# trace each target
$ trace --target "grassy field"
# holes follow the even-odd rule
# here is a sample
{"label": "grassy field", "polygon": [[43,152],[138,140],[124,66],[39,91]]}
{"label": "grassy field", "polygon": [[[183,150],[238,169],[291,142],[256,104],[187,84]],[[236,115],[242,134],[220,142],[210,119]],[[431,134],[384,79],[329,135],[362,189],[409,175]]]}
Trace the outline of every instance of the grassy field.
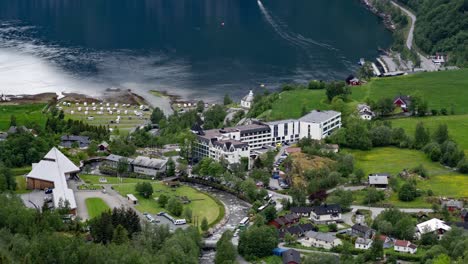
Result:
{"label": "grassy field", "polygon": [[[91,125],[109,125],[110,128],[117,128],[120,130],[129,130],[137,126],[144,124],[146,120],[150,119],[151,111],[144,111],[140,110],[137,106],[124,107],[120,105],[116,107],[113,103],[108,106],[106,104],[100,105],[99,103],[94,106],[90,104],[84,106],[84,104],[67,106],[60,105],[65,113],[66,117],[72,119],[77,120],[81,120]],[[135,115],[134,110],[142,113],[141,118]],[[121,117],[119,124],[115,123],[117,116]],[[112,109],[115,107],[111,114],[107,109],[108,107]],[[88,113],[89,114],[85,115],[86,107],[88,108]],[[93,116],[93,120],[89,120],[89,116]],[[100,111],[100,107],[104,107],[104,110]],[[96,110],[93,110],[93,107],[96,107]],[[117,111],[121,111],[118,115]],[[124,111],[128,111],[126,115]],[[78,109],[81,108],[81,111]]]}
{"label": "grassy field", "polygon": [[[344,152],[351,153],[355,157],[356,167],[363,169],[366,175],[372,173],[385,172],[390,173],[394,177],[405,168],[410,169],[422,164],[428,171],[429,175],[429,179],[425,180],[418,180],[417,184],[417,188],[425,191],[432,190],[435,196],[442,196],[458,198],[464,197],[468,197],[468,175],[459,174],[437,163],[430,161],[422,152],[414,150],[393,148],[394,147],[386,147],[384,148],[375,148],[370,151],[344,150]],[[411,202],[403,202],[399,201],[397,196],[394,192],[386,202],[402,208],[407,208],[430,207],[430,204],[425,201],[424,197],[420,197]],[[362,204],[365,191],[354,192],[354,199],[357,204]]]}
{"label": "grassy field", "polygon": [[154,214],[158,213],[162,211],[168,211],[163,208],[161,208],[157,202],[157,198],[162,194],[169,196],[187,196],[192,202],[183,206],[192,208],[193,216],[197,216],[201,220],[205,216],[210,224],[211,224],[219,220],[218,218],[224,211],[224,207],[216,202],[213,198],[188,186],[182,186],[175,188],[168,187],[159,182],[152,183],[154,191],[153,196],[147,200],[135,192],[135,187],[136,183],[132,183],[116,185],[115,184],[114,189],[119,192],[123,197],[130,193],[134,194],[139,199],[139,203],[136,207],[136,209],[142,212],[148,212]]}
{"label": "grassy field", "polygon": [[87,198],[85,201],[88,212],[89,218],[91,219],[98,216],[103,212],[104,212],[111,209],[109,207],[101,198],[95,198]]}
{"label": "grassy field", "polygon": [[293,118],[297,118],[301,117],[302,109],[304,106],[308,110],[318,109],[325,110],[329,109],[330,105],[326,101],[325,90],[295,90],[293,91],[284,92],[280,94],[280,99],[275,102],[271,110],[266,117],[269,120],[277,120]]}
{"label": "grassy field", "polygon": [[404,128],[408,135],[413,136],[417,122],[423,122],[426,127],[430,129],[431,132],[435,131],[435,130],[439,124],[446,124],[448,127],[450,136],[464,149],[466,154],[468,155],[468,115],[452,115],[448,116],[439,116],[419,118],[405,118],[392,120],[393,127],[400,127]]}
{"label": "grassy field", "polygon": [[41,112],[46,105],[47,104],[32,104],[12,105],[8,105],[0,104],[0,131],[4,131],[8,129],[10,124],[10,119],[11,115],[15,116],[17,121],[17,125],[27,125],[33,122],[35,122],[44,127],[46,120],[46,116]]}
{"label": "grassy field", "polygon": [[[121,182],[120,179],[116,177],[92,175],[84,174],[79,174],[80,178],[84,181],[89,184],[109,184],[132,183],[136,183],[145,181],[149,181],[144,179],[130,178],[121,178],[122,180]],[[104,178],[108,181],[104,183],[99,182],[100,177],[101,178]]]}
{"label": "grassy field", "polygon": [[401,149],[393,147],[386,147],[384,148],[375,148],[370,151],[350,150],[344,150],[345,152],[353,154],[356,161],[357,167],[363,169],[366,175],[373,173],[382,173],[386,172],[395,175],[402,171],[404,169],[410,169],[416,167],[421,164],[426,168],[431,176],[434,175],[447,173],[449,171],[438,163],[433,162],[420,151],[407,149]]}
{"label": "grassy field", "polygon": [[468,94],[468,69],[462,69],[464,70],[423,73],[397,77],[374,79],[367,84],[359,87],[352,87],[352,98],[357,101],[364,101],[366,97],[371,98],[375,100],[384,97],[388,97],[393,98],[401,93],[405,95],[417,94],[423,96],[424,99],[428,101],[429,109],[437,109],[446,108],[449,110],[453,106],[456,114],[468,114],[468,106],[467,102]]}

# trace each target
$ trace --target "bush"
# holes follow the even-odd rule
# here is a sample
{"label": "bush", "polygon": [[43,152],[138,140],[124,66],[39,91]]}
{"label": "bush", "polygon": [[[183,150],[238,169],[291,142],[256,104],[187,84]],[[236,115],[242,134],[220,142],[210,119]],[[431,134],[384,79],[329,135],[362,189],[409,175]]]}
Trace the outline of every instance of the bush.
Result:
{"label": "bush", "polygon": [[373,188],[368,188],[364,200],[365,203],[366,201],[369,205],[370,204],[376,203],[385,199],[385,193],[382,191],[376,190],[378,189],[371,187]]}
{"label": "bush", "polygon": [[168,200],[167,205],[167,210],[172,214],[175,216],[179,216],[182,214],[183,206],[179,199],[175,197],[172,197]]}
{"label": "bush", "polygon": [[398,194],[399,200],[404,201],[413,201],[417,196],[416,188],[414,185],[409,183],[405,183],[400,189],[400,190]]}
{"label": "bush", "polygon": [[428,172],[422,164],[420,164],[420,165],[416,167],[411,170],[412,172],[417,174],[424,178],[427,178],[428,176]]}
{"label": "bush", "polygon": [[147,199],[151,197],[153,193],[153,188],[151,184],[152,183],[146,182],[139,182],[141,183],[137,183],[135,187],[135,191],[139,193],[142,196]]}
{"label": "bush", "polygon": [[466,174],[468,174],[468,160],[466,159],[464,159],[459,162],[457,167],[458,167],[459,172]]}

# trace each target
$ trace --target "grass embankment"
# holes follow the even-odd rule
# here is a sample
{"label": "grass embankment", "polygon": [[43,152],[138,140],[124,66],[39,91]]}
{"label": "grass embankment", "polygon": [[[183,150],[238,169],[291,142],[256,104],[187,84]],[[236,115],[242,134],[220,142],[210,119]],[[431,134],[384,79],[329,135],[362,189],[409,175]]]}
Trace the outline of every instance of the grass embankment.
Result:
{"label": "grass embankment", "polygon": [[39,104],[24,104],[16,105],[10,104],[12,105],[0,105],[0,131],[4,131],[8,129],[10,125],[10,118],[13,114],[16,118],[18,126],[24,125],[28,125],[32,123],[37,123],[41,126],[44,126],[47,118],[42,112],[46,104],[42,104],[38,103]]}
{"label": "grass embankment", "polygon": [[438,109],[445,108],[450,111],[452,105],[456,114],[468,114],[468,105],[465,100],[468,96],[468,69],[459,70],[412,74],[411,75],[388,78],[377,78],[362,86],[352,88],[352,98],[356,101],[364,102],[367,97],[376,100],[385,97],[393,98],[399,94],[408,95],[420,95],[427,101],[430,109]]}
{"label": "grass embankment", "polygon": [[[80,174],[79,177],[84,181],[89,184],[118,184],[135,183],[147,181],[149,180],[134,178],[121,178],[106,176],[96,175],[84,174]],[[99,180],[100,178],[104,178],[108,181],[106,182],[100,182]]]}
{"label": "grass embankment", "polygon": [[109,207],[101,198],[95,198],[97,197],[93,198],[87,198],[85,201],[88,212],[89,218],[91,219],[95,217],[99,216],[104,212],[111,209]]}
{"label": "grass embankment", "polygon": [[17,184],[16,188],[15,193],[20,194],[31,192],[31,190],[27,190],[26,179],[25,175],[31,171],[31,166],[27,166],[23,167],[10,169],[15,177],[16,183]]}
{"label": "grass embankment", "polygon": [[323,110],[330,109],[330,105],[326,101],[325,90],[294,90],[280,93],[280,98],[273,105],[271,111],[265,112],[263,117],[269,120],[277,120],[293,118],[297,118],[301,117],[302,111],[304,107],[308,110],[319,109]]}
{"label": "grass embankment", "polygon": [[419,122],[423,122],[426,128],[428,128],[432,132],[436,130],[437,126],[441,124],[445,124],[448,126],[449,132],[450,137],[460,145],[460,147],[464,149],[466,154],[468,155],[468,115],[452,115],[448,116],[438,116],[419,118],[405,118],[392,120],[393,127],[400,127],[404,128],[407,134],[411,136],[414,135],[416,124]]}
{"label": "grass embankment", "polygon": [[[353,154],[355,158],[357,167],[363,169],[366,175],[372,173],[386,172],[391,173],[392,177],[397,177],[398,173],[405,169],[410,169],[422,165],[427,169],[429,175],[429,179],[419,179],[417,183],[417,188],[425,191],[432,190],[435,196],[442,196],[459,198],[464,197],[468,197],[468,175],[459,174],[427,158],[424,153],[416,150],[393,148],[395,147],[386,147],[384,148],[375,148],[369,151],[345,150],[345,152]],[[394,193],[383,203],[387,203],[404,208],[430,207],[430,204],[425,201],[424,197],[419,197],[411,202],[403,202],[399,201],[396,193]],[[359,204],[365,203],[364,199],[365,190],[355,193],[355,201]]]}

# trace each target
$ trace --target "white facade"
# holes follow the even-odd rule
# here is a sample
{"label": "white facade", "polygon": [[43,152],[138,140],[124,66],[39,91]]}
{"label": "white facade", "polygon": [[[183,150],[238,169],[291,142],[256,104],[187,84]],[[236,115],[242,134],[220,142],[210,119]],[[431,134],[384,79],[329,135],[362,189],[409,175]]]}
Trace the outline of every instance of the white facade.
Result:
{"label": "white facade", "polygon": [[166,169],[167,160],[155,159],[150,158],[148,157],[138,156],[138,157],[134,159],[132,163],[134,172],[137,173],[150,176],[157,176],[158,173],[163,173],[167,170]]}
{"label": "white facade", "polygon": [[301,139],[310,137],[315,140],[320,140],[331,134],[332,132],[341,127],[341,113],[334,111],[313,111],[298,120],[284,120],[265,123],[261,123],[222,129],[216,129],[204,131],[192,131],[198,135],[198,143],[195,149],[195,155],[200,158],[205,157],[210,157],[216,160],[220,160],[223,156],[230,164],[239,163],[242,157],[249,157],[251,151],[263,148],[265,146],[270,146],[285,142],[289,143],[296,142]]}
{"label": "white facade", "polygon": [[304,116],[299,119],[300,123],[300,129],[299,138],[305,138],[309,137],[316,140],[321,140],[330,135],[332,132],[341,127],[341,113],[334,111],[317,111],[315,110]]}
{"label": "white facade", "polygon": [[343,219],[341,213],[334,214],[318,215],[314,212],[311,212],[310,220],[315,223],[318,224],[322,224],[322,223],[326,224],[330,223],[334,223]]}
{"label": "white facade", "polygon": [[408,243],[405,245],[397,245],[397,243],[395,243],[394,247],[394,251],[406,253],[415,254],[417,250],[417,247],[415,245],[408,241],[405,241]]}
{"label": "white facade", "polygon": [[299,241],[302,246],[309,247],[314,247],[327,249],[331,249],[342,244],[342,241],[338,238],[332,235],[325,233],[311,231],[307,232],[306,232],[304,237],[299,240]]}
{"label": "white facade", "polygon": [[249,91],[249,94],[242,98],[241,103],[241,107],[245,108],[250,109],[253,103],[254,97],[253,90]]}
{"label": "white facade", "polygon": [[371,239],[357,238],[355,244],[355,248],[358,249],[366,250],[370,248],[372,245],[373,241]]}

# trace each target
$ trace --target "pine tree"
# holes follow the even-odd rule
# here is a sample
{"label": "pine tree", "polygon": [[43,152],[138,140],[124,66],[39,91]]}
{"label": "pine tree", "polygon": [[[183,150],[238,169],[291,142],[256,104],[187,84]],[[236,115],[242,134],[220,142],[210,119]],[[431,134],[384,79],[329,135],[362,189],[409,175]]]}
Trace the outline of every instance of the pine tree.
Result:
{"label": "pine tree", "polygon": [[428,130],[425,128],[423,123],[421,122],[419,122],[416,126],[415,135],[414,140],[415,138],[414,145],[417,149],[419,149],[425,146],[430,140],[430,136]]}
{"label": "pine tree", "polygon": [[201,230],[205,232],[208,231],[209,227],[208,222],[206,217],[205,216],[202,220],[201,225]]}
{"label": "pine tree", "polygon": [[129,240],[127,231],[122,225],[118,225],[115,229],[113,234],[113,238],[112,242],[118,245],[124,244],[125,243]]}

